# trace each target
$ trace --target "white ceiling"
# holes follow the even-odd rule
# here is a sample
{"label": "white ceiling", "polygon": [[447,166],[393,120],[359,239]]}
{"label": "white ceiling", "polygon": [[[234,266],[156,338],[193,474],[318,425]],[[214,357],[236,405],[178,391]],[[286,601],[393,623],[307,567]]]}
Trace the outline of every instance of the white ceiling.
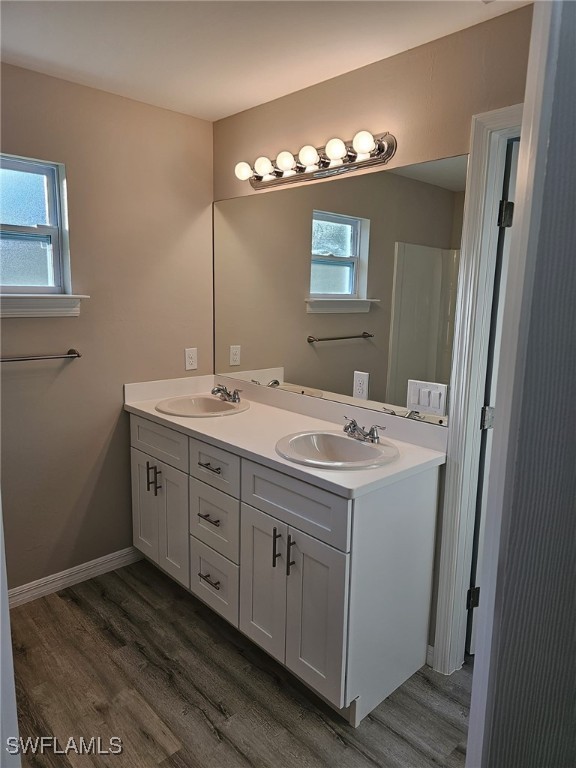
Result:
{"label": "white ceiling", "polygon": [[418,1],[296,0],[289,2],[266,0],[207,0],[203,2],[160,0],[116,0],[112,2],[2,0],[0,47],[3,61],[130,98],[212,121],[244,110],[425,43],[525,5],[527,1],[479,0]]}

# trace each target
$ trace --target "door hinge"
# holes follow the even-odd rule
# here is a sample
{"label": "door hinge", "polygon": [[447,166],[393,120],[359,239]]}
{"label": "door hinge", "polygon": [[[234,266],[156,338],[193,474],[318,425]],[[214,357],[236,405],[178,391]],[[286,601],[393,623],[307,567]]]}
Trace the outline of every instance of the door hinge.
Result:
{"label": "door hinge", "polygon": [[481,410],[480,428],[481,430],[492,429],[494,425],[494,418],[495,408],[491,406],[483,406]]}
{"label": "door hinge", "polygon": [[510,201],[506,200],[501,200],[499,205],[498,218],[498,227],[511,227],[513,222],[514,207],[514,203]]}
{"label": "door hinge", "polygon": [[467,610],[478,607],[479,605],[480,587],[471,587],[467,593],[467,599],[466,606]]}

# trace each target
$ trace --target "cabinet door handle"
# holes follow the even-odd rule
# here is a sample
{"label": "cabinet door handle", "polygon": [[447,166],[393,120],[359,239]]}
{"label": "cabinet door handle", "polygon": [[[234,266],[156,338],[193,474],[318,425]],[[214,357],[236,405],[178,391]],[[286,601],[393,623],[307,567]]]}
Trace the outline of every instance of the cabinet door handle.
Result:
{"label": "cabinet door handle", "polygon": [[221,467],[213,467],[209,462],[203,463],[199,461],[198,462],[198,466],[202,467],[216,474],[220,475],[222,471]]}
{"label": "cabinet door handle", "polygon": [[198,575],[201,579],[205,581],[212,587],[218,591],[220,590],[220,581],[215,582],[211,580],[209,572],[208,574],[203,574],[199,571]]}
{"label": "cabinet door handle", "polygon": [[216,527],[220,527],[220,520],[215,520],[211,519],[209,513],[205,514],[197,513],[198,517],[215,526]]}
{"label": "cabinet door handle", "polygon": [[162,484],[161,486],[158,482],[158,475],[162,474],[162,471],[160,470],[155,466],[153,467],[154,471],[154,477],[153,481],[154,485],[154,495],[156,496],[158,495],[158,491],[162,489]]}
{"label": "cabinet door handle", "polygon": [[281,538],[282,534],[277,533],[277,529],[275,526],[273,529],[273,544],[272,563],[272,567],[276,568],[276,560],[281,557],[281,553],[277,551],[277,540]]}
{"label": "cabinet door handle", "polygon": [[292,539],[291,535],[288,535],[287,546],[287,554],[286,575],[289,576],[290,574],[291,567],[297,563],[295,561],[290,559],[291,555],[291,548],[297,543]]}
{"label": "cabinet door handle", "polygon": [[146,461],[146,478],[147,476],[146,482],[147,488],[146,486],[147,493],[153,487],[154,483],[154,479],[151,478],[150,473],[154,468],[150,463],[149,461]]}

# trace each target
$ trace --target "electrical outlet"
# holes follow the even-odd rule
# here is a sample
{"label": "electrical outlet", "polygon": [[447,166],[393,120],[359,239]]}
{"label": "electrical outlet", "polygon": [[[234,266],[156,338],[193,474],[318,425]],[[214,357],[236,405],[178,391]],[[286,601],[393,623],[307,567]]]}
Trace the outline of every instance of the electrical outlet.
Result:
{"label": "electrical outlet", "polygon": [[185,370],[196,370],[198,366],[197,348],[186,348],[185,351]]}
{"label": "electrical outlet", "polygon": [[368,399],[369,383],[369,372],[354,371],[353,396],[362,399]]}
{"label": "electrical outlet", "polygon": [[230,345],[230,355],[229,362],[230,366],[239,366],[240,364],[241,353],[241,349],[240,345]]}

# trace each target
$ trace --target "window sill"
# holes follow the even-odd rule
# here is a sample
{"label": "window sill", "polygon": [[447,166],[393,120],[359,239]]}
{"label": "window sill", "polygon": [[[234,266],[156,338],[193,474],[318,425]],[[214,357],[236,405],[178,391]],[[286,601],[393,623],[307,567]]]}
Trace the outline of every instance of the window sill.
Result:
{"label": "window sill", "polygon": [[0,299],[0,318],[21,317],[66,317],[79,316],[81,300],[91,298],[86,295],[64,294],[1,294]]}
{"label": "window sill", "polygon": [[380,299],[326,298],[309,298],[305,300],[307,305],[306,313],[365,313],[369,312],[372,304],[380,302]]}

